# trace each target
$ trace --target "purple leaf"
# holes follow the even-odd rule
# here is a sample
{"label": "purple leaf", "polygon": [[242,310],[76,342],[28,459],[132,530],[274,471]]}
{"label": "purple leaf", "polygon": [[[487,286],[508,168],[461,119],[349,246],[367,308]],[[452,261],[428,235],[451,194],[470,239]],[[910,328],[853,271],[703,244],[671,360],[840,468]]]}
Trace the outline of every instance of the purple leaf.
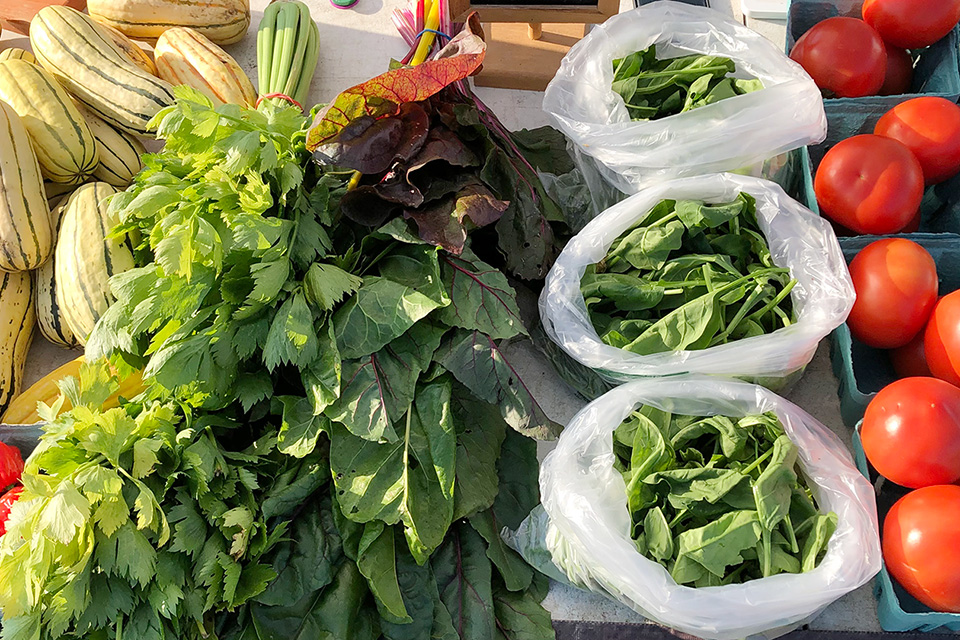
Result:
{"label": "purple leaf", "polygon": [[363,115],[351,121],[327,142],[316,149],[314,154],[325,163],[349,168],[368,174],[381,174],[398,160],[409,160],[423,147],[429,133],[429,117],[424,109],[417,103],[405,103],[397,116],[377,119],[368,115]]}
{"label": "purple leaf", "polygon": [[473,184],[462,189],[456,196],[445,198],[416,211],[408,211],[403,215],[416,221],[420,237],[457,255],[462,252],[467,235],[467,221],[475,227],[482,227],[496,222],[510,204],[497,199],[483,184]]}

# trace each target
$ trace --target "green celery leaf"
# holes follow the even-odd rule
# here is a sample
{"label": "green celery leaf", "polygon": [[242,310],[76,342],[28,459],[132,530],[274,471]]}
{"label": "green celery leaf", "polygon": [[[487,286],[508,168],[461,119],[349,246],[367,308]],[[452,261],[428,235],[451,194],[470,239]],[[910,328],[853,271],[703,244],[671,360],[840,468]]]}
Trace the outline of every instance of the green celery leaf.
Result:
{"label": "green celery leaf", "polygon": [[263,362],[271,371],[282,364],[306,365],[314,361],[317,357],[319,346],[313,315],[303,293],[298,292],[285,301],[272,321],[266,344],[263,351]]}
{"label": "green celery leaf", "polygon": [[323,311],[330,311],[346,296],[351,294],[359,289],[364,280],[333,265],[316,262],[311,265],[304,277],[304,287],[309,301]]}

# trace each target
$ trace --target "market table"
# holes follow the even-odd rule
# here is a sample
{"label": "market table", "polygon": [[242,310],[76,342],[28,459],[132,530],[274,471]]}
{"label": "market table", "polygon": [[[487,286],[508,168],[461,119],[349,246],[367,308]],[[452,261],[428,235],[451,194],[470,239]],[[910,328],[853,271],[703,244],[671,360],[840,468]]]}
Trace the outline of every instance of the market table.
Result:
{"label": "market table", "polygon": [[[311,89],[309,104],[327,101],[344,89],[383,72],[391,57],[401,57],[406,50],[390,19],[393,9],[404,5],[406,0],[361,0],[352,10],[337,10],[326,0],[305,0],[319,25],[321,45],[318,70]],[[554,583],[543,605],[552,613],[560,640],[621,640],[642,638],[654,640],[678,635],[650,624],[633,611],[609,599]],[[528,342],[509,345],[508,352],[514,365],[552,419],[565,423],[586,403],[558,378],[547,361]],[[801,381],[787,396],[850,443],[851,431],[842,424],[837,396],[837,381],[830,369],[828,346],[824,341]],[[810,626],[810,631],[795,632],[795,640],[810,640],[821,631],[848,638],[851,632],[881,632],[871,583],[851,593],[827,608]],[[485,88],[476,91],[509,128],[534,127],[549,123],[547,117],[540,108],[543,93]],[[56,347],[37,336],[27,360],[24,383],[28,385],[66,361],[76,357],[78,353]],[[256,80],[255,31],[268,0],[252,0],[252,28],[241,42],[226,48]],[[783,43],[786,23],[751,20],[747,24],[775,42]],[[738,0],[713,0],[713,8],[743,21]],[[4,33],[4,45],[25,46],[27,39]],[[536,301],[528,295],[524,310],[531,319],[536,312]],[[633,8],[633,0],[621,0],[621,11]],[[541,457],[551,449],[550,443],[541,444]]]}

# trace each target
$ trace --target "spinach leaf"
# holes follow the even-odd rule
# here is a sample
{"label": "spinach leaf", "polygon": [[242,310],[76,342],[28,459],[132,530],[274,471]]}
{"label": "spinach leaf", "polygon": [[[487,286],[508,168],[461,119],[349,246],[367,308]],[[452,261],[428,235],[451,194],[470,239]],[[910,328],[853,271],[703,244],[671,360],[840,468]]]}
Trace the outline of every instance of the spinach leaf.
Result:
{"label": "spinach leaf", "polygon": [[677,538],[679,557],[687,556],[702,566],[714,575],[721,578],[725,575],[727,567],[741,563],[743,559],[740,555],[741,551],[756,546],[760,539],[761,529],[756,511],[731,511],[708,525],[680,533]]}
{"label": "spinach leaf", "polygon": [[729,58],[697,54],[662,60],[657,58],[655,44],[645,49],[613,61],[614,77],[611,89],[622,97],[632,119],[637,120],[656,119],[679,113],[727,98],[762,89],[762,83],[757,79],[744,80],[726,77],[736,71],[735,63]]}

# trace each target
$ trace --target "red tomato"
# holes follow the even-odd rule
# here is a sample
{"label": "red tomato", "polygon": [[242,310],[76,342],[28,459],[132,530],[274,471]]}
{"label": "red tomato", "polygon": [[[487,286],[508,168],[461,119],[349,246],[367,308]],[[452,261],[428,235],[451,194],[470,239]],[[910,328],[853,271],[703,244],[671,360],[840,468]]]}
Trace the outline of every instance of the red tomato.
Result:
{"label": "red tomato", "polygon": [[828,151],[817,169],[814,184],[818,205],[825,216],[858,233],[883,235],[898,232],[908,225],[918,212],[924,191],[924,181],[921,165],[907,147],[895,140],[874,135],[857,135],[840,142]]}
{"label": "red tomato", "polygon": [[924,352],[924,332],[920,331],[908,344],[890,351],[890,358],[895,372],[900,378],[921,376],[930,377],[932,375],[927,364]]}
{"label": "red tomato", "polygon": [[887,57],[887,65],[884,83],[877,95],[883,96],[903,94],[908,92],[911,86],[913,75],[913,58],[906,50],[892,46],[885,42],[884,44]]}
{"label": "red tomato", "polygon": [[883,43],[877,32],[864,22],[855,18],[833,17],[817,23],[796,42],[790,54],[791,58],[800,64],[829,97],[858,97],[876,94],[884,83],[886,71],[886,56]]}
{"label": "red tomato", "polygon": [[885,518],[882,536],[882,550],[887,569],[906,591],[918,600],[936,611],[960,613],[960,508],[960,487],[952,485],[939,485],[914,490],[895,503]]}
{"label": "red tomato", "polygon": [[938,279],[935,262],[930,254],[917,243],[903,238],[891,238],[873,242],[860,251],[848,267],[856,293],[856,300],[847,322],[854,337],[871,347],[890,349],[900,347],[911,341],[924,327],[937,301]]}
{"label": "red tomato", "polygon": [[929,320],[924,336],[925,356],[930,369],[933,375],[960,387],[960,289],[944,296],[938,301]]}
{"label": "red tomato", "polygon": [[905,101],[897,105],[881,117],[874,130],[875,134],[895,139],[907,146],[919,160],[927,185],[941,182],[957,174],[960,169],[960,105],[941,97],[926,96]]}
{"label": "red tomato", "polygon": [[24,465],[19,449],[6,443],[0,442],[0,491],[14,483],[19,481]]}
{"label": "red tomato", "polygon": [[0,497],[0,536],[4,535],[6,531],[6,521],[8,520],[11,507],[18,500],[24,487],[18,485],[12,488]]}
{"label": "red tomato", "polygon": [[910,488],[952,483],[960,479],[960,389],[941,380],[927,377],[911,377],[896,381],[883,388],[871,401],[865,412],[861,427],[861,439],[864,453],[879,473],[895,483]]}
{"label": "red tomato", "polygon": [[862,7],[862,18],[878,32],[885,42],[904,49],[916,49],[928,46],[946,36],[960,20],[960,0],[864,0]]}

